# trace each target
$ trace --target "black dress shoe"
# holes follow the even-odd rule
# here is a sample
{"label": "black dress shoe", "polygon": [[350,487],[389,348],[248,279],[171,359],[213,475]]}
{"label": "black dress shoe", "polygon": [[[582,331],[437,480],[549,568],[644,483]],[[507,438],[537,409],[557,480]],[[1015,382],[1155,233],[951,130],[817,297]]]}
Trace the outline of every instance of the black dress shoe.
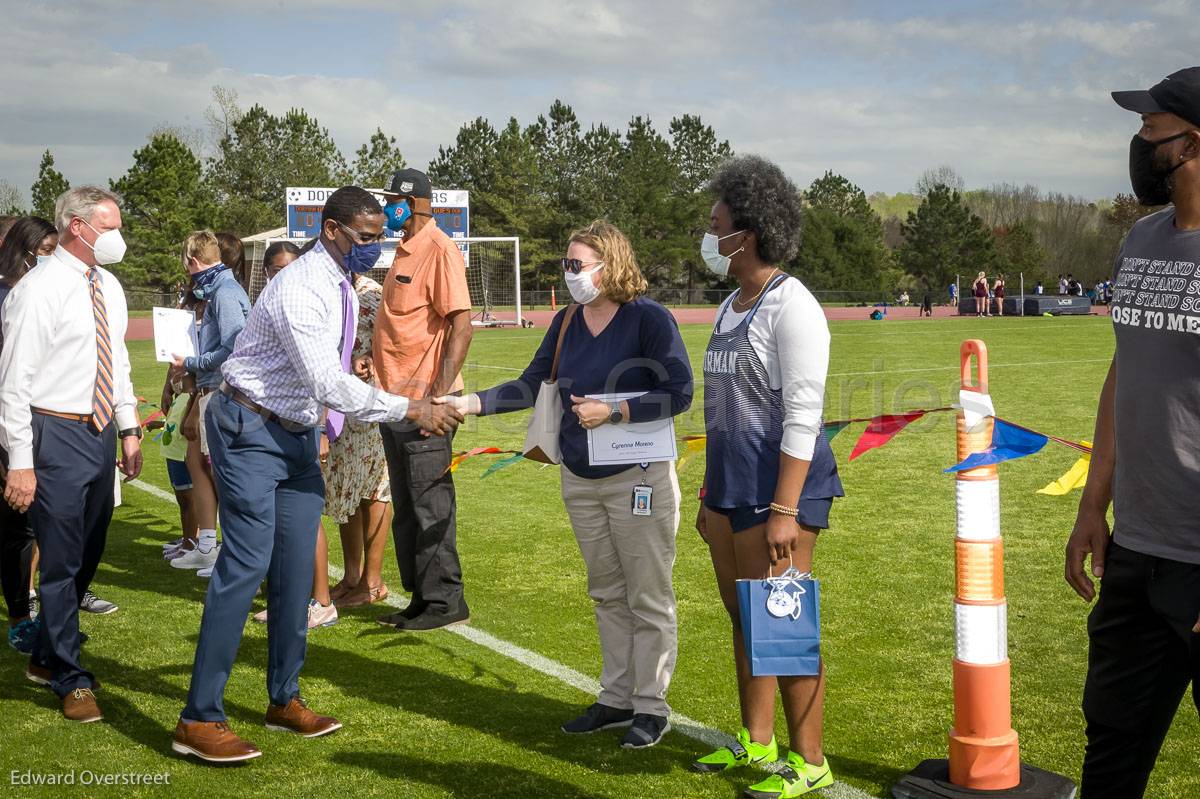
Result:
{"label": "black dress shoe", "polygon": [[391,627],[398,627],[423,613],[426,608],[426,603],[409,602],[411,603],[403,609],[399,611],[384,615],[377,620],[380,625]]}
{"label": "black dress shoe", "polygon": [[416,616],[396,625],[396,629],[401,631],[422,632],[435,630],[457,625],[469,623],[470,618],[469,609],[465,601],[460,601],[458,608],[452,612],[440,612],[428,609]]}

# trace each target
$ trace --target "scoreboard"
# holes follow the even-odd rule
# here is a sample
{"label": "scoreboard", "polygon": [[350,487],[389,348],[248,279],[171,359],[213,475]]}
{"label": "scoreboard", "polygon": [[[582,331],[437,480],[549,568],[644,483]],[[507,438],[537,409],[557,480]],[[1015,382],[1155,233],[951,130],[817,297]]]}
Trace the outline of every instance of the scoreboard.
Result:
{"label": "scoreboard", "polygon": [[[312,238],[319,235],[321,217],[326,200],[336,188],[288,187],[286,191],[287,221],[287,238]],[[450,190],[432,189],[432,207],[433,219],[440,229],[453,239],[466,239],[469,235],[469,192],[464,190]],[[458,244],[466,262],[468,244],[464,241]],[[387,205],[388,199],[384,195],[375,194],[381,205]],[[387,231],[390,238],[401,239],[399,232]]]}

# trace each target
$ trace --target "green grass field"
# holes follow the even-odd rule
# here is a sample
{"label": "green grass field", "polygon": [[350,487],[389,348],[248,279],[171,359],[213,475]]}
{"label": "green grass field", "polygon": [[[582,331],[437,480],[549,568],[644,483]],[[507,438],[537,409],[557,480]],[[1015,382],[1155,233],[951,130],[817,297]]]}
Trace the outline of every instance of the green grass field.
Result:
{"label": "green grass field", "polygon": [[[206,582],[162,563],[159,544],[176,535],[177,509],[131,486],[113,523],[95,590],[121,605],[120,613],[81,621],[91,638],[84,660],[103,680],[104,723],[80,726],[62,720],[55,697],[21,678],[22,660],[7,647],[0,657],[0,778],[7,790],[11,772],[145,772],[170,774],[170,788],[17,788],[10,795],[231,795],[457,797],[735,797],[756,775],[696,776],[685,767],[705,746],[675,731],[649,752],[622,752],[616,732],[577,739],[558,733],[558,725],[592,700],[578,689],[455,634],[400,635],[373,624],[380,607],[348,611],[337,626],[311,634],[302,688],[316,710],[338,716],[347,726],[330,738],[308,741],[264,730],[266,630],[250,623],[225,701],[235,730],[262,746],[265,756],[241,768],[210,768],[170,754],[170,735],[185,697]],[[930,416],[851,465],[845,461],[862,426],[851,427],[833,441],[848,496],[834,505],[833,528],[819,543],[815,569],[822,580],[824,651],[829,672],[825,744],[837,777],[855,790],[828,790],[828,796],[887,796],[892,781],[924,758],[944,756],[952,707],[954,486],[941,470],[956,461],[951,415]],[[1113,346],[1106,318],[835,322],[826,416],[830,419],[949,404],[957,398],[958,347],[963,338],[982,337],[990,347],[992,395],[1000,415],[1041,431],[1076,439],[1090,437],[1095,403]],[[490,459],[478,458],[458,471],[461,553],[474,627],[592,677],[599,673],[599,652],[582,563],[561,505],[557,473],[523,463],[481,481]],[[1069,468],[1077,453],[1051,444],[1041,454],[1001,467],[1014,719],[1025,761],[1077,778],[1084,740],[1079,702],[1085,666],[1087,609],[1062,580],[1062,554],[1078,495],[1058,499],[1033,493]],[[675,577],[680,623],[680,654],[670,697],[674,709],[709,727],[731,732],[739,724],[727,622],[717,599],[706,549],[691,525],[704,462],[698,457],[681,470],[685,501]],[[468,387],[485,387],[513,375],[531,356],[543,331],[504,330],[478,333],[470,357]],[[1194,767],[1195,713],[1186,701],[1155,773],[1154,797],[1200,796],[1200,776]],[[472,422],[459,433],[456,447],[521,445],[525,414]],[[136,386],[146,397],[158,397],[162,373],[147,342],[132,345]],[[162,458],[149,445],[144,481],[169,489]],[[708,330],[698,326],[683,330],[694,364],[700,364]],[[680,435],[702,432],[700,402],[679,424]],[[399,579],[389,550],[385,580],[398,593]]]}

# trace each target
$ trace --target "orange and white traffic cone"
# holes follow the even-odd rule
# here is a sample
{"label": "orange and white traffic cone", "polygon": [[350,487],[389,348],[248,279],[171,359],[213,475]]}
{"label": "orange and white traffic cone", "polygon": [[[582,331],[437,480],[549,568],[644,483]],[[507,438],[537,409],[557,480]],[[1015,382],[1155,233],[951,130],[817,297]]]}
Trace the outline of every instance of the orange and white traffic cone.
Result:
{"label": "orange and white traffic cone", "polygon": [[[892,788],[895,799],[948,799],[985,796],[1039,799],[1072,799],[1076,786],[1068,779],[1020,763],[1018,735],[1011,725],[1011,684],[1007,645],[1007,601],[1004,588],[1003,547],[1000,528],[998,471],[994,464],[956,473],[957,532],[955,541],[956,581],[955,610],[956,651],[952,664],[954,699],[954,724],[949,733],[949,760],[927,760]],[[981,340],[967,340],[960,349],[961,387],[957,429],[958,462],[991,446],[994,414],[988,390],[987,349]],[[975,360],[977,376],[972,380],[971,359]]]}
{"label": "orange and white traffic cone", "polygon": [[[949,734],[949,771],[951,783],[975,790],[1011,789],[1020,783],[1018,735],[1011,727],[1010,666],[1007,654],[1007,602],[1004,591],[1003,550],[999,520],[999,480],[996,464],[957,473],[956,595],[955,600],[956,642],[953,676],[955,704],[954,725]],[[961,390],[988,396],[986,347],[982,341],[972,340],[963,343],[960,353],[962,375]],[[957,421],[957,453],[960,462],[970,455],[987,449],[991,445],[993,420],[985,417],[969,429],[965,411],[959,411]],[[971,380],[971,357],[977,362],[977,380]]]}
{"label": "orange and white traffic cone", "polygon": [[550,303],[552,312],[557,310],[556,296],[555,292],[555,288],[553,285],[550,290]]}

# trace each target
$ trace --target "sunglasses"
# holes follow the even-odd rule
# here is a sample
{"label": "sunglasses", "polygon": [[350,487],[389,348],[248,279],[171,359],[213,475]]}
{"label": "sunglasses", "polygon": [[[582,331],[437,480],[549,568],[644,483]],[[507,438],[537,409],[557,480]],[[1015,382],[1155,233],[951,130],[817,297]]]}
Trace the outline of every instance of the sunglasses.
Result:
{"label": "sunglasses", "polygon": [[602,265],[604,261],[582,261],[581,259],[567,258],[563,258],[561,261],[563,271],[578,275],[585,267],[593,265]]}

